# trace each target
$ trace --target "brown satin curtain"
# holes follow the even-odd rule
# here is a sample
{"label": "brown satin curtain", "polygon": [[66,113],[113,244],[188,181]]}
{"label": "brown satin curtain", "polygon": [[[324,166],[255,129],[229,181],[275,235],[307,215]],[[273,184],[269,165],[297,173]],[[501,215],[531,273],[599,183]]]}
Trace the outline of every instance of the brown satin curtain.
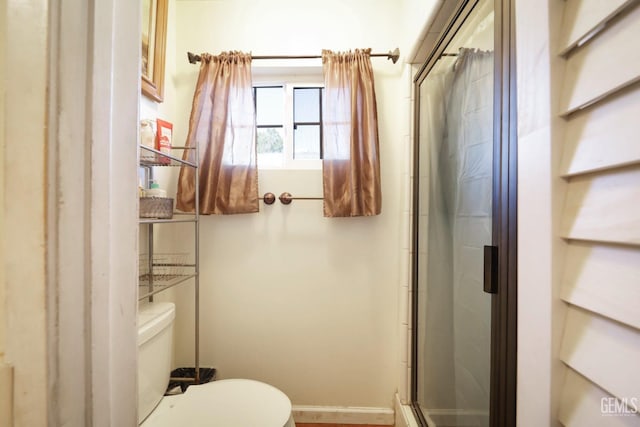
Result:
{"label": "brown satin curtain", "polygon": [[323,118],[323,167],[324,217],[370,216],[379,214],[381,210],[381,191],[377,111],[373,73],[370,57],[370,49],[344,53],[336,53],[324,50],[322,56],[324,78],[325,82]]}
{"label": "brown satin curtain", "polygon": [[[226,52],[217,56],[202,54],[199,75],[193,101],[186,146],[191,147],[198,145],[200,158],[198,171],[200,179],[199,184],[199,206],[201,214],[233,214],[258,212],[259,206],[256,159],[255,112],[251,74],[251,55],[237,52]],[[185,212],[193,212],[195,208],[194,168],[182,167],[179,178],[177,196],[177,208]],[[194,150],[185,150],[184,159],[197,163]]]}

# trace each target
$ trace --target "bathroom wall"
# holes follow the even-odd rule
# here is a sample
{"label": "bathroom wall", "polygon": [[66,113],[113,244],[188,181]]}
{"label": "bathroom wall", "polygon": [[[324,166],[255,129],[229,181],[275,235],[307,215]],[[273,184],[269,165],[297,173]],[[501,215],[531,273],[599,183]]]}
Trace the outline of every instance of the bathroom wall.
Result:
{"label": "bathroom wall", "polygon": [[561,241],[553,236],[563,196],[558,180],[553,179],[554,167],[559,161],[559,147],[551,144],[551,114],[552,110],[551,75],[562,71],[561,65],[550,47],[550,20],[560,21],[562,14],[562,1],[540,2],[536,5],[520,1],[516,6],[516,16],[518,64],[518,203],[518,349],[517,426],[559,425],[553,419],[557,411],[557,382],[562,373],[557,357],[557,342],[553,331],[562,332],[561,320],[563,315],[557,302],[558,288],[558,272],[554,265],[554,259],[560,260]]}
{"label": "bathroom wall", "polygon": [[437,11],[446,0],[401,0],[402,24],[404,38],[405,50],[406,55],[408,55],[416,50],[426,33],[428,26],[427,24],[434,18]]}
{"label": "bathroom wall", "polygon": [[[176,92],[174,83],[176,71],[176,0],[167,0],[167,7],[166,51],[165,56],[165,74],[163,94],[163,102],[159,103],[141,94],[139,101],[139,112],[140,120],[153,120],[159,118],[174,124],[176,113]],[[176,172],[173,168],[156,167],[153,172],[155,180],[157,179],[162,188],[166,188],[174,179]],[[146,228],[141,226],[140,231],[139,249],[141,256],[147,254],[146,232]],[[182,153],[176,150],[172,154],[179,157]],[[183,144],[174,142],[174,146]]]}
{"label": "bathroom wall", "polygon": [[[398,323],[398,289],[407,265],[401,265],[400,248],[408,241],[406,228],[409,143],[409,75],[401,64],[373,58],[378,99],[383,199],[382,215],[368,218],[323,219],[321,201],[294,201],[292,205],[261,206],[261,213],[253,215],[203,217],[201,225],[201,364],[218,368],[220,378],[247,377],[267,381],[282,389],[298,405],[390,407],[398,384],[399,350]],[[378,53],[402,46],[403,36],[398,23],[402,12],[393,2],[308,1],[302,9],[296,1],[177,1],[177,10],[175,143],[184,141],[198,66],[188,64],[185,51],[216,53],[223,50],[243,50],[258,54],[319,54],[323,48],[342,50],[368,46]],[[297,196],[321,196],[321,171],[259,171],[260,193],[288,191]],[[183,366],[193,366],[193,345],[192,286],[175,290],[178,306],[176,364]],[[179,231],[159,243],[171,241],[173,247],[186,248],[191,244],[188,233]],[[320,77],[319,60],[308,71]],[[284,67],[298,65],[290,60]]]}

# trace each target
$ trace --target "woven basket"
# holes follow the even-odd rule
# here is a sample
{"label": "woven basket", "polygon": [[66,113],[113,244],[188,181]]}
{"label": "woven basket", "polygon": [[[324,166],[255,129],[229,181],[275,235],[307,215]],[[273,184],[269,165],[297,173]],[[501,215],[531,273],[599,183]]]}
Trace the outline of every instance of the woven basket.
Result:
{"label": "woven basket", "polygon": [[142,218],[172,219],[173,214],[173,198],[153,197],[141,197],[139,200],[140,211],[139,216]]}

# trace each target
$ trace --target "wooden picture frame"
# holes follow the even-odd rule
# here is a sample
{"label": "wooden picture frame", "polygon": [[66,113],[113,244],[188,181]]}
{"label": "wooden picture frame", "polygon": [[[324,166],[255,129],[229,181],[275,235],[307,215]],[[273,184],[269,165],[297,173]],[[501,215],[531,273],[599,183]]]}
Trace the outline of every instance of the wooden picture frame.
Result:
{"label": "wooden picture frame", "polygon": [[167,0],[142,0],[142,24],[141,47],[142,51],[141,72],[141,93],[154,101],[163,102],[163,94],[165,63],[166,39],[167,13]]}

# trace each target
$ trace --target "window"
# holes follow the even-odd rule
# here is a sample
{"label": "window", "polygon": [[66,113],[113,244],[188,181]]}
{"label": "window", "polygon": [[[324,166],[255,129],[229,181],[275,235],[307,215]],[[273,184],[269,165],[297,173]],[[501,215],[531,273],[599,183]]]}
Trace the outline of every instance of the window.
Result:
{"label": "window", "polygon": [[254,97],[256,105],[257,148],[258,154],[258,167],[263,169],[276,168],[305,169],[321,167],[322,149],[322,108],[323,88],[318,85],[306,85],[297,83],[254,87]]}
{"label": "window", "polygon": [[284,99],[282,86],[274,86],[270,87],[254,87],[254,97],[256,105],[256,114],[258,165],[277,167],[282,164],[284,151]]}
{"label": "window", "polygon": [[322,159],[322,89],[317,87],[307,88],[293,87],[293,159]]}

